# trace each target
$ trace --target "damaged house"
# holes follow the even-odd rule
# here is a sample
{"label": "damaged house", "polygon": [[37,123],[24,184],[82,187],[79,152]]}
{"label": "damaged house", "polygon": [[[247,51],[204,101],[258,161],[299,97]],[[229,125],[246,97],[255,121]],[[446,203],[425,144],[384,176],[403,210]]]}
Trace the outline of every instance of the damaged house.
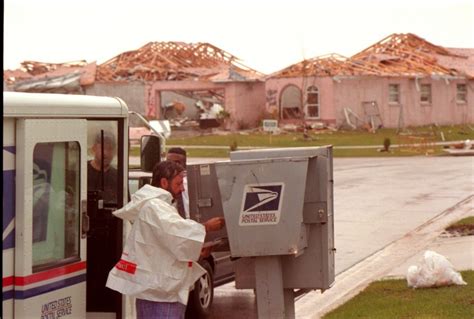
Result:
{"label": "damaged house", "polygon": [[266,82],[266,110],[271,113],[276,113],[282,122],[300,121],[322,123],[326,125],[357,127],[370,126],[371,128],[388,127],[395,128],[433,124],[444,125],[474,123],[474,49],[452,49],[434,45],[413,34],[394,34],[349,58],[334,54],[318,57],[300,62],[268,76]]}
{"label": "damaged house", "polygon": [[[351,128],[369,127],[373,130],[380,127],[398,128],[434,124],[444,125],[474,123],[474,49],[458,48],[447,48],[435,45],[413,34],[393,34],[349,58],[336,54],[332,54],[302,61],[265,77],[260,73],[240,63],[238,58],[208,43],[151,42],[137,50],[125,52],[99,65],[82,61],[59,64],[26,61],[21,64],[21,69],[4,71],[4,87],[13,91],[70,93],[121,97],[131,109],[150,119],[167,119],[177,127],[186,123],[198,123],[203,128],[224,124],[227,129],[239,129],[257,127],[262,119],[271,117],[279,119],[281,123],[342,126]],[[140,122],[132,120],[132,126],[141,126]]]}
{"label": "damaged house", "polygon": [[[205,127],[217,126],[216,119],[226,118],[226,128],[235,129],[257,125],[265,105],[263,74],[241,64],[236,57],[208,43],[151,42],[137,50],[125,52],[97,66],[93,63],[88,64],[83,61],[77,63],[61,64],[51,64],[36,62],[23,62],[21,70],[9,71],[4,72],[4,82],[15,91],[33,92],[80,93],[89,95],[110,96],[118,96],[126,102],[130,109],[144,115],[149,119],[168,119],[177,126],[188,120],[195,120]],[[141,125],[138,121],[131,125]]]}

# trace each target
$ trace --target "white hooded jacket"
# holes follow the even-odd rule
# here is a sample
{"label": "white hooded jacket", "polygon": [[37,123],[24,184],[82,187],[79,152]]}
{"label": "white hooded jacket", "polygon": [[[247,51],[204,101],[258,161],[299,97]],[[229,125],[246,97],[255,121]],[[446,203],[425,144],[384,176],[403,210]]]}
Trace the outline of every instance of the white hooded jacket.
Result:
{"label": "white hooded jacket", "polygon": [[205,227],[195,221],[182,218],[172,204],[172,196],[168,191],[149,185],[145,185],[132,196],[132,200],[124,207],[114,212],[115,216],[133,223],[132,228],[128,237],[120,260],[109,274],[106,286],[123,294],[146,300],[161,302],[179,302],[186,305],[190,288],[206,271],[197,263],[205,236]]}

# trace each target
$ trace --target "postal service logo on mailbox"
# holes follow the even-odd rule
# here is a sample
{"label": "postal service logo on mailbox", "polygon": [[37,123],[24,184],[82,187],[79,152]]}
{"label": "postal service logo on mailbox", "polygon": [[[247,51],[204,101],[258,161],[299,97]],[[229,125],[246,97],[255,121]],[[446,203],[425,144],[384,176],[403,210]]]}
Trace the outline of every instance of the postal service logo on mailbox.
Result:
{"label": "postal service logo on mailbox", "polygon": [[240,213],[239,225],[242,226],[261,225],[268,224],[266,225],[278,224],[280,217],[282,200],[284,189],[284,183],[270,183],[266,184],[251,184],[245,185],[244,189],[242,207]]}

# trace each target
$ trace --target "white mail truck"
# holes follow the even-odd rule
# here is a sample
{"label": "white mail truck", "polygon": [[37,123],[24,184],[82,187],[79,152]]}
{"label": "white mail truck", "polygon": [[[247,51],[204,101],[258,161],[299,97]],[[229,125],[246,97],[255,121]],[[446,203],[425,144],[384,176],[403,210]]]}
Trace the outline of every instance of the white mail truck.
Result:
{"label": "white mail truck", "polygon": [[[123,222],[110,213],[121,207],[129,200],[128,183],[129,141],[128,136],[129,111],[125,103],[119,98],[71,95],[4,92],[3,105],[3,318],[125,318],[127,313],[126,300],[122,295],[105,287],[108,272],[120,258],[125,234]],[[158,161],[163,140],[157,137],[158,147],[150,148]],[[106,155],[97,158],[97,152]]]}

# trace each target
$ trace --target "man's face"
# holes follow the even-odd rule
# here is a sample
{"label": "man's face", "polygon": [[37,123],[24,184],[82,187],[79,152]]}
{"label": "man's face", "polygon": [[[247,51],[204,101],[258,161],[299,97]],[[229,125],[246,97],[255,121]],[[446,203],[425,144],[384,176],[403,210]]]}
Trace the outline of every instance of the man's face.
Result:
{"label": "man's face", "polygon": [[166,158],[167,160],[175,162],[179,164],[184,168],[186,168],[186,158],[184,155],[173,153],[168,153]]}
{"label": "man's face", "polygon": [[183,174],[179,174],[169,181],[163,178],[161,185],[162,188],[170,192],[174,198],[176,198],[184,191],[183,178]]}
{"label": "man's face", "polygon": [[114,157],[114,153],[115,151],[113,146],[109,143],[104,143],[104,155],[102,158],[101,145],[102,144],[94,144],[92,148],[92,150],[94,154],[94,160],[99,166],[101,162],[103,157],[104,163],[104,168],[106,171],[109,167]]}

